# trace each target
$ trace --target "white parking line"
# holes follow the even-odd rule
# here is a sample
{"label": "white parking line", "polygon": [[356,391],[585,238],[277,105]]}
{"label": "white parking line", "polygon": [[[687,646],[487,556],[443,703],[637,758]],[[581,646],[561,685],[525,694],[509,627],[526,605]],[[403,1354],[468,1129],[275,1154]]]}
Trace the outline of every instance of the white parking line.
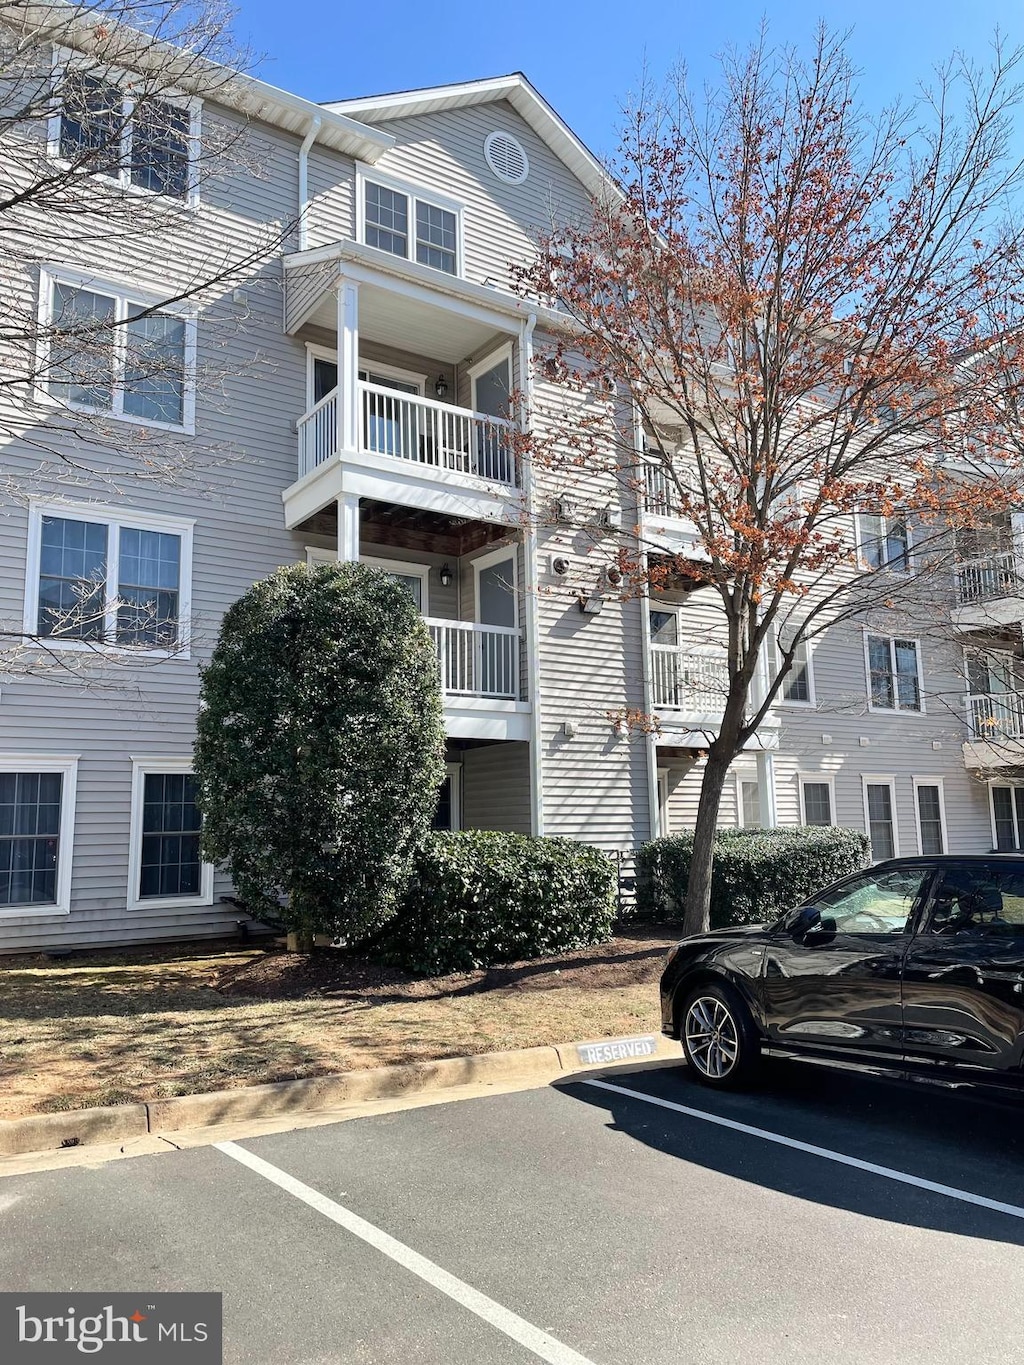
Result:
{"label": "white parking line", "polygon": [[916,1187],[956,1200],[1024,1219],[1024,1208],[994,1200],[958,1188],[945,1185],[786,1136],[655,1096],[595,1079],[584,1079],[584,1084],[677,1112],[698,1120],[729,1129],[898,1182]]}
{"label": "white parking line", "polygon": [[346,1208],[233,1142],[215,1143],[216,1148],[265,1178],[328,1218],[411,1272],[551,1365],[593,1365],[589,1360],[472,1287]]}

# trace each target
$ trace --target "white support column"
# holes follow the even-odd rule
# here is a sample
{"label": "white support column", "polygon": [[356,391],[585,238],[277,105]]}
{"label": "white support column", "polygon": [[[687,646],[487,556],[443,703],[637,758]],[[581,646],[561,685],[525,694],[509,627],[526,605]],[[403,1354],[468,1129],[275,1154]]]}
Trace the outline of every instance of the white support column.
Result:
{"label": "white support column", "polygon": [[338,446],[341,453],[358,450],[360,443],[360,417],[357,385],[359,360],[358,319],[359,288],[357,283],[342,276],[339,285],[337,300],[337,350],[338,372]]}
{"label": "white support column", "polygon": [[777,824],[776,795],[773,756],[771,752],[763,750],[758,752],[756,757],[757,769],[758,792],[762,825],[766,828],[775,828]]}
{"label": "white support column", "polygon": [[[523,461],[521,474],[525,509],[523,535],[525,575],[524,590],[525,641],[531,710],[529,756],[531,812],[531,833],[538,837],[545,832],[543,793],[543,764],[540,677],[540,639],[538,589],[538,539],[532,462],[527,458]],[[518,419],[524,432],[531,418],[533,383],[533,334],[537,315],[531,314],[520,326],[517,385],[520,396]]]}
{"label": "white support column", "polygon": [[357,495],[345,493],[337,499],[338,524],[337,543],[337,556],[339,561],[358,562],[360,542],[359,525],[360,521],[359,508],[360,499]]}

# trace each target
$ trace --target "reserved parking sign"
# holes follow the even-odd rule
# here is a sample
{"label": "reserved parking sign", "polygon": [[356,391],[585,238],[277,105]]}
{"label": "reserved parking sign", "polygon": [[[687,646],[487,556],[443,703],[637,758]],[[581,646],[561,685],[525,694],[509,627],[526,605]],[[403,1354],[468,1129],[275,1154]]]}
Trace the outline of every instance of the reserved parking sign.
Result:
{"label": "reserved parking sign", "polygon": [[629,1038],[577,1044],[577,1051],[581,1062],[588,1065],[614,1062],[650,1056],[656,1052],[657,1044],[654,1036],[648,1035]]}

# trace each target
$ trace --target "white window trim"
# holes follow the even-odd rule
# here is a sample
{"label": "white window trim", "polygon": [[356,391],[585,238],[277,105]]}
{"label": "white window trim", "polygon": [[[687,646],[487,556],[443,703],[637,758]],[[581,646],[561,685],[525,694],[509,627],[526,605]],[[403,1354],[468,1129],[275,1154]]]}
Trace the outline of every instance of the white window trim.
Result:
{"label": "white window trim", "polygon": [[[87,413],[102,420],[107,419],[144,427],[191,435],[195,434],[197,348],[197,321],[195,309],[179,303],[167,304],[151,288],[137,287],[129,280],[108,277],[62,265],[42,264],[39,269],[37,372],[35,395],[40,402],[63,410]],[[48,330],[52,324],[54,286],[58,283],[112,297],[115,301],[115,325],[112,333],[114,378],[111,409],[101,409],[57,397],[50,389]],[[122,411],[127,307],[129,303],[141,304],[184,322],[182,424],[176,424],[139,417]]]}
{"label": "white window trim", "polygon": [[[904,577],[914,572],[914,543],[912,527],[906,517],[893,516],[861,510],[854,514],[855,551],[858,566],[863,572],[880,573],[889,573]],[[891,522],[902,522],[906,532],[907,546],[907,566],[904,570],[888,564],[875,568],[867,563],[863,551],[866,541],[871,538],[866,535],[862,526],[862,519],[869,516],[881,516],[888,535],[888,527]]]}
{"label": "white window trim", "polygon": [[513,569],[512,589],[516,613],[516,629],[521,627],[521,616],[519,596],[519,546],[517,542],[512,542],[471,561],[474,578],[474,622],[480,625],[480,571],[494,564],[502,562],[511,558]]}
{"label": "white window trim", "polygon": [[804,795],[804,783],[810,783],[829,786],[830,815],[831,819],[829,827],[835,827],[837,818],[835,791],[835,779],[833,774],[806,772],[797,772],[796,777],[798,789],[800,820],[802,826],[814,828],[820,826],[808,826]]}
{"label": "white window trim", "polygon": [[[408,212],[407,253],[404,258],[388,252],[381,254],[405,260],[424,269],[435,269],[417,260],[415,206],[416,199],[454,214],[456,222],[456,270],[450,278],[465,278],[465,262],[464,203],[441,193],[380,171],[375,167],[356,161],[356,236],[359,243],[366,245],[366,229],[365,198],[367,181],[408,197]],[[439,275],[448,276],[448,271],[436,270]]]}
{"label": "white window trim", "polygon": [[480,360],[465,368],[465,373],[470,381],[470,404],[473,411],[477,411],[476,383],[479,376],[496,367],[502,360],[506,361],[508,368],[510,392],[515,389],[515,381],[513,363],[513,342],[508,341],[491,350]]}
{"label": "white window trim", "polygon": [[938,788],[939,800],[940,828],[943,850],[943,854],[948,853],[949,845],[947,832],[943,778],[939,777],[921,776],[912,776],[912,782],[914,801],[914,810],[918,852],[920,856],[940,856],[938,855],[924,855],[923,848],[918,790],[921,786],[933,786]]}
{"label": "white window trim", "polygon": [[312,546],[305,546],[307,564],[323,563],[336,564],[341,562],[335,549]]}
{"label": "white window trim", "polygon": [[676,619],[676,645],[666,645],[661,643],[653,638],[653,631],[651,637],[651,645],[661,648],[681,648],[683,636],[682,629],[682,623],[683,607],[672,603],[659,603],[657,599],[648,597],[647,602],[649,622],[650,615],[656,612],[665,615],[674,615]]}
{"label": "white window trim", "polygon": [[333,364],[338,365],[337,349],[306,341],[305,345],[306,355],[306,407],[308,412],[315,404],[314,394],[315,392],[314,379],[315,361],[319,359]]}
{"label": "white window trim", "polygon": [[57,756],[49,754],[15,753],[9,751],[0,755],[0,773],[60,773],[62,777],[60,828],[58,840],[56,894],[54,904],[0,906],[0,921],[46,918],[70,913],[78,765],[79,756]]}
{"label": "white window trim", "polygon": [[[907,635],[893,635],[863,627],[863,644],[867,705],[869,713],[884,715],[921,716],[926,714],[926,700],[923,679],[923,664],[920,640]],[[890,658],[894,687],[894,700],[896,704],[892,707],[882,707],[874,705],[872,693],[869,640],[872,636],[886,640],[890,647]],[[896,682],[894,644],[896,638],[914,645],[917,669],[918,693],[920,704],[919,710],[900,706],[898,702],[898,690]]]}
{"label": "white window trim", "polygon": [[462,776],[463,766],[461,762],[446,762],[446,775],[451,781],[451,831],[456,832],[462,830],[463,803],[462,798]]}
{"label": "white window trim", "polygon": [[421,583],[421,597],[420,614],[425,617],[429,615],[429,584],[430,566],[426,564],[360,555],[360,563],[394,574],[401,574],[402,576],[419,578]]}
{"label": "white window trim", "polygon": [[[805,701],[787,699],[784,694],[786,683],[793,678],[795,670],[791,668],[780,684],[776,699],[777,705],[808,710],[816,709],[817,705],[814,672],[814,649],[811,641],[805,638],[801,643],[805,652],[809,698]],[[773,642],[777,667],[781,667],[781,648],[778,643],[778,630],[776,630]]]}
{"label": "white window trim", "polygon": [[[62,47],[54,47],[51,70],[54,90],[59,93],[62,88],[60,69],[73,65],[86,72],[94,72],[107,81],[123,88],[122,111],[123,129],[120,152],[121,168],[117,176],[97,175],[97,179],[119,187],[127,193],[153,197],[170,206],[193,209],[199,205],[199,185],[198,166],[202,142],[202,99],[171,87],[153,91],[150,98],[185,108],[189,116],[189,125],[186,137],[188,146],[187,191],[183,198],[164,194],[133,183],[131,179],[131,147],[130,143],[135,102],[127,91],[138,77],[123,68],[107,65]],[[57,98],[47,123],[47,157],[60,168],[66,169],[72,164],[60,156],[60,134],[63,105]]]}
{"label": "white window trim", "polygon": [[[744,783],[756,785],[758,792],[758,799],[760,804],[761,787],[755,770],[735,772],[735,787],[736,821],[737,828],[747,828],[744,817],[743,802],[743,787]],[[763,828],[763,826],[749,826],[753,828]]]}
{"label": "white window trim", "polygon": [[[409,384],[416,384],[419,397],[425,396],[425,388],[427,380],[427,375],[417,372],[409,371],[393,365],[365,360],[361,358],[357,366],[357,372],[360,376],[374,374],[393,379]],[[372,382],[369,378],[366,382]]]}
{"label": "white window trim", "polygon": [[131,911],[213,905],[214,895],[214,867],[211,863],[201,862],[200,892],[192,896],[158,897],[141,898],[139,894],[142,860],[144,779],[147,774],[192,774],[194,765],[192,758],[158,757],[132,758],[132,782],[127,899],[127,909]]}
{"label": "white window trim", "polygon": [[670,837],[670,814],[669,807],[670,793],[669,789],[670,775],[670,769],[663,767],[658,767],[656,771],[658,815],[658,837]]}
{"label": "white window trim", "polygon": [[[32,500],[29,507],[29,517],[23,626],[25,636],[34,637],[38,634],[38,612],[42,519],[49,516],[104,525],[108,528],[107,573],[105,592],[105,627],[103,640],[85,641],[57,636],[45,636],[45,648],[88,652],[107,651],[142,657],[189,659],[191,653],[192,571],[194,520],[123,509],[113,510],[104,506],[85,503],[39,502]],[[172,649],[146,648],[117,644],[115,639],[119,552],[119,537],[111,537],[111,527],[154,531],[178,536],[180,543],[178,605],[178,644]]]}
{"label": "white window trim", "polygon": [[[893,851],[892,858],[900,857],[899,834],[899,808],[897,803],[896,780],[895,776],[890,774],[875,774],[865,773],[861,775],[864,822],[864,829],[870,841],[870,821],[868,805],[868,786],[887,786],[890,791],[892,817]],[[876,857],[872,848],[871,853],[873,863],[886,861]]]}
{"label": "white window trim", "polygon": [[1024,848],[1024,826],[1019,825],[1016,806],[1016,801],[1012,793],[1023,784],[995,779],[988,782],[989,810],[993,852],[997,849],[998,843],[994,805],[994,791],[995,787],[1006,788],[1011,791],[1011,805],[1014,821],[1015,840],[1018,848]]}

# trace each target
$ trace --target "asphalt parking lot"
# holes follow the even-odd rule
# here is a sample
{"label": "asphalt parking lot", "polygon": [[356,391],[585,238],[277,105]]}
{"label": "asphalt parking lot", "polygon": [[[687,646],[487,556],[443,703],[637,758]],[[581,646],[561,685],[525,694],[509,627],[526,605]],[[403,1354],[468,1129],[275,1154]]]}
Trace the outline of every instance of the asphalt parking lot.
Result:
{"label": "asphalt parking lot", "polygon": [[224,1296],[225,1361],[279,1365],[320,1362],[550,1362],[554,1365],[737,1365],[1010,1362],[1024,1357],[1024,1107],[801,1068],[776,1066],[753,1094],[712,1095],[687,1081],[681,1067],[620,1068],[601,1082],[577,1078],[549,1087],[375,1115],[340,1123],[85,1167],[16,1175],[0,1181],[0,1288],[17,1290],[221,1290]]}

